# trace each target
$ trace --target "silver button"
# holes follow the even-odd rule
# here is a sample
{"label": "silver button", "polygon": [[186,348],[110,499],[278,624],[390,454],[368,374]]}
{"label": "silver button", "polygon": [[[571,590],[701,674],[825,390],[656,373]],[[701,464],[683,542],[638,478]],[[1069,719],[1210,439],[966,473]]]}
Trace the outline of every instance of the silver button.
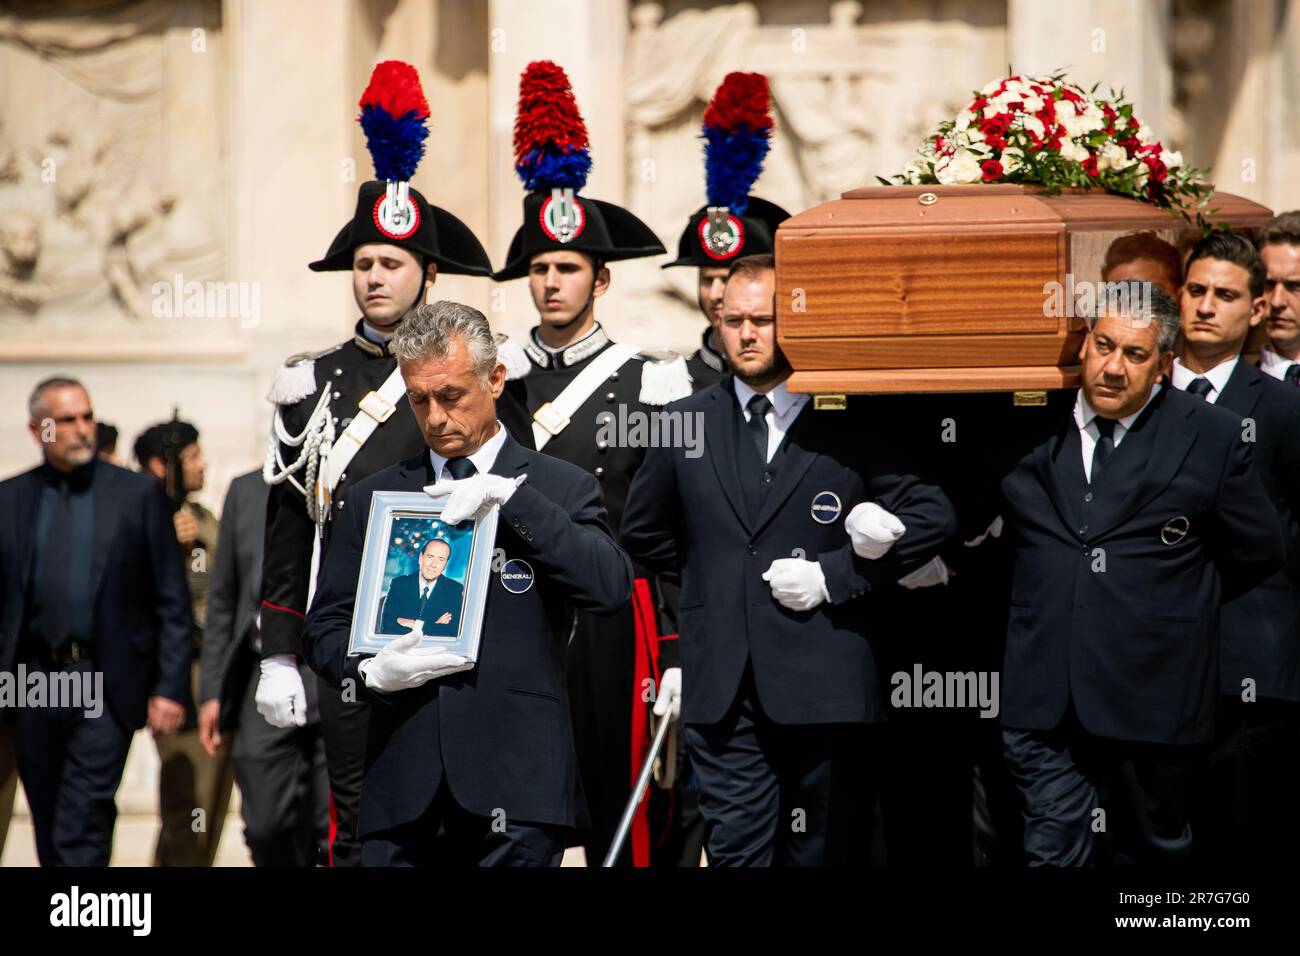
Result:
{"label": "silver button", "polygon": [[616,397],[615,393],[611,391],[611,392],[606,393],[605,398],[606,402],[614,402]]}
{"label": "silver button", "polygon": [[599,466],[594,469],[594,473],[596,477],[603,477],[605,469],[601,466]]}
{"label": "silver button", "polygon": [[343,507],[345,503],[342,499],[337,502],[337,508],[341,510]]}
{"label": "silver button", "polygon": [[341,376],[342,372],[341,368],[335,368],[333,373],[335,377]]}
{"label": "silver button", "polygon": [[614,381],[619,381],[619,373],[616,369],[609,377],[609,380]]}
{"label": "silver button", "polygon": [[335,390],[332,394],[332,397],[335,401],[341,397],[341,391]]}
{"label": "silver button", "polygon": [[608,446],[608,442],[602,439],[596,442],[597,448],[601,451],[605,451]]}

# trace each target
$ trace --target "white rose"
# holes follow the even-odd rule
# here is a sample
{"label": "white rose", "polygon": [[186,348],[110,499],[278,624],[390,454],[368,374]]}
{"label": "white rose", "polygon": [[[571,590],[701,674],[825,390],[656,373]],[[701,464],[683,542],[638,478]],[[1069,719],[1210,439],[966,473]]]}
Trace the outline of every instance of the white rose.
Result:
{"label": "white rose", "polygon": [[957,117],[955,125],[955,131],[960,132],[965,130],[970,126],[973,121],[973,115],[969,109],[960,111]]}
{"label": "white rose", "polygon": [[1081,163],[1088,158],[1089,154],[1086,149],[1071,139],[1066,139],[1061,142],[1060,154],[1065,158],[1072,161]]}
{"label": "white rose", "polygon": [[1104,144],[1100,152],[1098,159],[1099,170],[1104,171],[1118,170],[1125,167],[1129,161],[1125,150],[1112,141]]}
{"label": "white rose", "polygon": [[936,166],[936,176],[940,183],[947,184],[975,183],[981,181],[982,173],[978,160],[970,151],[961,148],[939,166]]}
{"label": "white rose", "polygon": [[1026,131],[1041,139],[1045,134],[1045,128],[1043,122],[1036,117],[1027,115],[1023,117],[1022,124]]}
{"label": "white rose", "polygon": [[1143,125],[1139,128],[1137,136],[1138,141],[1143,145],[1148,145],[1155,141],[1154,134],[1149,126]]}
{"label": "white rose", "polygon": [[1160,157],[1160,161],[1170,170],[1183,166],[1183,158],[1180,151],[1172,151],[1162,150]]}
{"label": "white rose", "polygon": [[1045,103],[1043,97],[1036,94],[1032,94],[1023,99],[1024,109],[1028,113],[1036,113],[1043,109]]}

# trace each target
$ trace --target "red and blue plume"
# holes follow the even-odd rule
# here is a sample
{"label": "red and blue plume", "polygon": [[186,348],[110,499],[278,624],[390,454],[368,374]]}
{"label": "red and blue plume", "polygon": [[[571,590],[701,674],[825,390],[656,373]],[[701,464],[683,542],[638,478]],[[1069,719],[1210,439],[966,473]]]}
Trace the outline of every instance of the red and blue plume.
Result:
{"label": "red and blue plume", "polygon": [[581,189],[585,184],[591,165],[588,134],[567,76],[562,68],[549,60],[530,62],[521,77],[519,103],[514,132],[515,170],[529,192],[563,188]]}
{"label": "red and blue plume", "polygon": [[430,113],[416,69],[409,64],[399,61],[385,61],[378,64],[373,71],[369,83],[360,100],[361,113],[358,120],[365,134],[374,165],[376,178],[380,180],[410,181],[424,154],[424,142],[428,135],[426,123]]}
{"label": "red and blue plume", "polygon": [[725,77],[705,112],[703,130],[705,142],[706,190],[709,206],[727,206],[734,214],[743,214],[748,206],[750,190],[761,172],[769,147],[774,124],[770,111],[770,92],[765,76],[758,73],[731,72]]}

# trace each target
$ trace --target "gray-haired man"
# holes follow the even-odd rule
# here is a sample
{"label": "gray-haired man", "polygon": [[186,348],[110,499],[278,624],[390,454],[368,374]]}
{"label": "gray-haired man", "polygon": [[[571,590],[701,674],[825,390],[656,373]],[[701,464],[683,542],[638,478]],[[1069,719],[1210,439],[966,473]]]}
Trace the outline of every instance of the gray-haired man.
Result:
{"label": "gray-haired man", "polygon": [[[1281,566],[1284,550],[1278,523],[1260,520],[1272,507],[1251,461],[1240,417],[1157,381],[1170,370],[1179,319],[1178,307],[1159,289],[1142,283],[1138,303],[1094,321],[1081,349],[1081,387],[1072,408],[1057,420],[1054,432],[1018,459],[1000,484],[1013,557],[1013,585],[1002,682],[1003,749],[1026,804],[1025,848],[1030,864],[1086,865],[1094,861],[1098,833],[1112,835],[1117,859],[1148,864],[1183,863],[1190,857],[1192,835],[1186,808],[1190,773],[1212,737],[1218,688],[1219,608],[1223,598],[1255,585]],[[1100,798],[1105,780],[1112,786],[1105,805]]]}
{"label": "gray-haired man", "polygon": [[[484,315],[466,306],[442,302],[416,308],[392,339],[409,402],[429,451],[372,475],[354,487],[349,510],[338,520],[303,636],[304,655],[312,668],[331,685],[350,680],[372,707],[359,817],[364,865],[416,865],[445,862],[486,865],[551,865],[559,862],[568,833],[585,816],[577,784],[577,772],[562,658],[576,608],[606,614],[624,605],[632,588],[632,564],[609,534],[597,479],[575,466],[524,448],[506,433],[495,412],[507,376]],[[348,657],[347,650],[370,496],[377,490],[420,491],[449,496],[441,518],[451,524],[501,507],[494,546],[505,558],[488,586],[479,661],[476,665],[454,654],[417,649],[418,636],[398,639],[372,658]],[[440,826],[447,838],[434,842]]]}

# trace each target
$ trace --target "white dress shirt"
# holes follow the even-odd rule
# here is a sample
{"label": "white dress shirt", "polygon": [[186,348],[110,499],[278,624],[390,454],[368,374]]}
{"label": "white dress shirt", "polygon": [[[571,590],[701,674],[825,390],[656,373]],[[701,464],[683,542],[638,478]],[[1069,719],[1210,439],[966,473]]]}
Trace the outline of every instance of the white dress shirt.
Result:
{"label": "white dress shirt", "polygon": [[1282,356],[1270,348],[1261,349],[1258,368],[1263,372],[1279,380],[1285,380],[1285,376],[1290,367],[1299,363]]}
{"label": "white dress shirt", "polygon": [[[1097,416],[1096,411],[1090,406],[1081,388],[1078,393],[1074,410],[1074,419],[1080,433],[1083,466],[1086,478],[1090,484],[1093,454],[1100,435],[1094,420]],[[1113,435],[1114,446],[1117,449],[1134,422],[1156,396],[1163,386],[1156,382],[1146,402],[1138,411],[1118,420]]]}
{"label": "white dress shirt", "polygon": [[1240,354],[1223,362],[1204,373],[1192,372],[1183,365],[1180,359],[1175,358],[1172,369],[1172,383],[1174,387],[1185,391],[1195,378],[1204,377],[1210,383],[1211,389],[1205,396],[1205,400],[1215,404],[1240,360]]}
{"label": "white dress shirt", "polygon": [[[808,394],[795,394],[789,392],[786,381],[783,381],[765,394],[773,406],[766,414],[768,444],[766,461],[770,462],[781,442],[802,408],[806,405],[810,397]],[[738,378],[733,378],[734,389],[741,406],[746,423],[750,420],[750,413],[747,405],[751,398],[759,393],[744,383]]]}
{"label": "white dress shirt", "polygon": [[[475,465],[478,474],[487,474],[493,466],[498,455],[506,440],[507,434],[506,430],[498,419],[496,433],[467,458]],[[455,477],[444,469],[447,459],[430,449],[429,456],[433,466],[434,473],[438,480],[451,480]]]}

